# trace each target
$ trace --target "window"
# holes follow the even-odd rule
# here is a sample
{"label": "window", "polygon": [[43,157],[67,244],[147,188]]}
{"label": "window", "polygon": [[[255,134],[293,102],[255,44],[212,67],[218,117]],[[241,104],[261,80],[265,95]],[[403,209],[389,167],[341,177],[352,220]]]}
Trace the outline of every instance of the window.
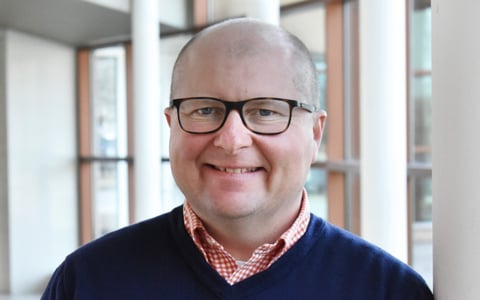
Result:
{"label": "window", "polygon": [[79,51],[78,57],[79,79],[79,106],[80,182],[82,221],[82,243],[98,237],[108,232],[129,224],[129,182],[128,129],[126,74],[126,51],[123,45]]}

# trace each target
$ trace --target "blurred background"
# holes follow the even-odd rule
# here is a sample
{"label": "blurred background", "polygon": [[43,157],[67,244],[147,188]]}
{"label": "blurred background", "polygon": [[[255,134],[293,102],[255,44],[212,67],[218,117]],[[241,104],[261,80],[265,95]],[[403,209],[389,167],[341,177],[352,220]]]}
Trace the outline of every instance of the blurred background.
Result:
{"label": "blurred background", "polygon": [[[313,164],[306,186],[314,213],[358,235],[370,225],[387,228],[398,220],[367,217],[368,189],[362,187],[362,176],[371,176],[362,172],[362,143],[369,141],[362,131],[362,110],[377,111],[375,107],[361,99],[361,42],[359,0],[343,1],[277,1],[203,0],[159,1],[97,0],[0,0],[0,295],[0,299],[38,298],[51,274],[65,256],[79,246],[106,233],[148,217],[165,212],[183,203],[183,197],[176,187],[170,172],[168,146],[169,131],[163,119],[163,109],[168,105],[171,68],[181,47],[202,27],[231,17],[252,16],[278,24],[300,37],[307,45],[317,66],[318,83],[321,90],[319,105],[328,112],[327,126],[317,162]],[[400,17],[404,20],[404,35],[392,36],[393,48],[403,49],[399,58],[404,76],[400,85],[403,95],[398,101],[394,89],[391,96],[383,98],[384,105],[400,105],[402,110],[391,115],[403,119],[399,124],[405,131],[390,147],[390,155],[384,157],[392,166],[400,162],[405,180],[392,185],[385,176],[373,176],[374,184],[379,187],[386,185],[398,198],[384,195],[386,206],[400,204],[404,209],[398,215],[402,229],[392,233],[407,253],[400,258],[411,265],[432,285],[432,88],[431,3],[426,0],[404,0]],[[141,11],[140,2],[146,2],[155,12],[157,37],[146,41],[133,28],[143,28],[150,12]],[[157,118],[148,126],[141,126],[133,111],[152,110]],[[150,155],[143,145],[150,145],[154,151],[153,160],[147,162],[155,174],[139,172],[141,159]],[[157,51],[144,62],[134,54],[152,46]],[[158,72],[147,73],[134,68],[143,63],[146,68],[158,65]],[[383,162],[386,172],[397,172],[394,168]],[[154,78],[156,87],[141,85]],[[150,188],[154,194],[140,194]],[[383,140],[378,135],[379,147]]]}

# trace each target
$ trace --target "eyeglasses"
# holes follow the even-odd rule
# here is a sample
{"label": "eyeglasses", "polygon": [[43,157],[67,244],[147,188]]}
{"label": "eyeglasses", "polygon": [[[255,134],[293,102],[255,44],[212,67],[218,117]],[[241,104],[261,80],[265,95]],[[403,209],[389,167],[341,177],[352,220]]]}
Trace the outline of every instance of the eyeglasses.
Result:
{"label": "eyeglasses", "polygon": [[303,103],[293,100],[278,98],[269,98],[265,97],[248,99],[243,101],[234,102],[208,97],[192,97],[171,100],[170,107],[176,107],[180,126],[184,131],[194,134],[203,134],[212,133],[220,129],[224,124],[231,110],[237,110],[245,127],[256,134],[271,135],[279,134],[287,130],[291,122],[292,111],[296,106],[311,113],[318,111],[314,105]]}

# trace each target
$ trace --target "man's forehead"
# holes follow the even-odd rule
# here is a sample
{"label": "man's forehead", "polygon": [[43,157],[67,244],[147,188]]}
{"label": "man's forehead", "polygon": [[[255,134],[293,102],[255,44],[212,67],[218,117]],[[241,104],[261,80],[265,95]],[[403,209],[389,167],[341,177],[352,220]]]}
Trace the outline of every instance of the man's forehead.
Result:
{"label": "man's forehead", "polygon": [[199,35],[191,45],[189,51],[200,51],[203,49],[216,53],[221,52],[230,54],[236,56],[253,55],[267,51],[275,48],[284,49],[288,48],[288,44],[285,37],[277,27],[271,25],[258,22],[248,21],[239,21],[216,26],[207,29]]}

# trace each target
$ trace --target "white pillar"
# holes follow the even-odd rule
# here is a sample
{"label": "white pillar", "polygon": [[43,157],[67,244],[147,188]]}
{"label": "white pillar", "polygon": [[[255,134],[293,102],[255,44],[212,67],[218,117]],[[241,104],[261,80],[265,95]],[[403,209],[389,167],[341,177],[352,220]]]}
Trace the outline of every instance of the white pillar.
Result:
{"label": "white pillar", "polygon": [[434,0],[432,4],[432,43],[433,99],[432,103],[433,121],[433,202],[434,274],[434,291],[437,299],[452,299],[473,300],[479,299],[480,289],[478,282],[480,275],[480,191],[479,187],[480,157],[479,117],[480,111],[480,58],[480,41],[478,37],[480,2],[467,0]]}
{"label": "white pillar", "polygon": [[247,8],[246,15],[247,13],[247,17],[255,18],[271,24],[278,25],[280,18],[280,5],[279,0],[248,0],[243,3]]}
{"label": "white pillar", "polygon": [[408,257],[406,155],[406,103],[407,99],[406,86],[406,9],[404,1],[370,0],[372,1],[360,1],[360,71],[361,157],[361,235],[366,239],[380,246],[401,260],[406,262]]}
{"label": "white pillar", "polygon": [[6,55],[6,34],[4,29],[0,29],[0,294],[9,292],[10,288],[10,267],[9,263],[10,259],[9,247],[10,243],[9,224],[9,208],[8,189],[8,175],[7,168],[8,164],[7,143],[8,120],[6,111],[7,107],[6,78],[6,67],[8,62]]}
{"label": "white pillar", "polygon": [[136,222],[158,214],[161,210],[160,191],[160,114],[159,87],[160,83],[159,74],[159,34],[158,1],[144,0],[131,0],[132,22],[133,81],[134,113],[134,179],[135,183],[134,218]]}

